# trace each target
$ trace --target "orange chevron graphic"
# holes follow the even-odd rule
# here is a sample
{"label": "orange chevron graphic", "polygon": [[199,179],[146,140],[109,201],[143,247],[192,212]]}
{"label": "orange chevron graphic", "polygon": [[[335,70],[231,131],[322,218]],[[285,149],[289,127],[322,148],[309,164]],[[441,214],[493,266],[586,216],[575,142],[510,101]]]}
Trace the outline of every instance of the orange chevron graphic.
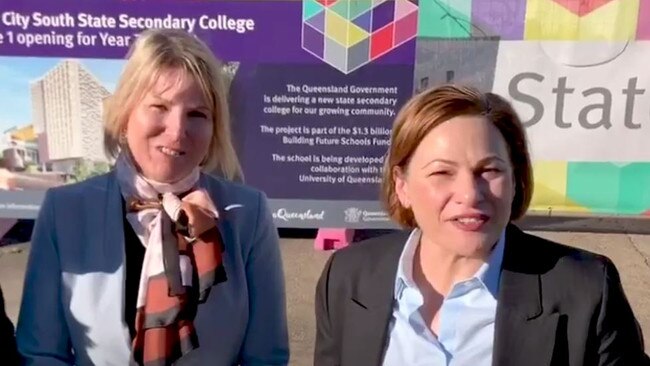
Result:
{"label": "orange chevron graphic", "polygon": [[579,16],[583,16],[590,13],[596,9],[615,0],[553,0],[575,14]]}

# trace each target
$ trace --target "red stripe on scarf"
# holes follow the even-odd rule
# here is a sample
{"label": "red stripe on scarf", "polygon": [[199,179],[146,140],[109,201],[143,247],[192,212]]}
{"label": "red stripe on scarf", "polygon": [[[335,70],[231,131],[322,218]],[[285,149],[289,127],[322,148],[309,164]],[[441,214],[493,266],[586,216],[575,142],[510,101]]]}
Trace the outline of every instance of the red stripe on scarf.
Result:
{"label": "red stripe on scarf", "polygon": [[196,242],[192,244],[192,250],[197,269],[197,272],[200,277],[206,273],[214,272],[222,263],[222,252],[223,248],[221,242],[221,238],[220,233],[217,227],[213,227],[213,228],[203,233]]}
{"label": "red stripe on scarf", "polygon": [[146,314],[152,314],[161,313],[180,306],[181,297],[174,297],[168,296],[169,283],[164,273],[150,278],[147,286],[146,305]]}

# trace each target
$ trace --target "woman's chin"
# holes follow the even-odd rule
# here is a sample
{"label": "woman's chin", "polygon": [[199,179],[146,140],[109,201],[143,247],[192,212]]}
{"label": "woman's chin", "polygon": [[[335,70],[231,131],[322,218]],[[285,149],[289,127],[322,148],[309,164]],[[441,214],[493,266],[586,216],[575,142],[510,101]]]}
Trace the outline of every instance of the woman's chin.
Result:
{"label": "woman's chin", "polygon": [[143,169],[143,172],[146,178],[162,183],[172,183],[180,180],[189,174],[191,170],[188,170],[188,165],[180,161],[178,162],[171,162],[160,159],[157,159],[148,164],[148,169]]}
{"label": "woman's chin", "polygon": [[494,238],[494,236],[484,232],[461,232],[456,237],[456,248],[455,252],[460,256],[465,257],[473,257],[471,258],[484,257],[488,253],[498,239],[498,237]]}
{"label": "woman's chin", "polygon": [[490,245],[485,242],[481,241],[471,242],[459,244],[456,251],[456,254],[462,257],[473,258],[484,258],[489,251]]}
{"label": "woman's chin", "polygon": [[160,183],[173,183],[178,181],[183,178],[179,171],[175,171],[170,169],[157,169],[159,170],[149,172],[144,174],[146,178]]}

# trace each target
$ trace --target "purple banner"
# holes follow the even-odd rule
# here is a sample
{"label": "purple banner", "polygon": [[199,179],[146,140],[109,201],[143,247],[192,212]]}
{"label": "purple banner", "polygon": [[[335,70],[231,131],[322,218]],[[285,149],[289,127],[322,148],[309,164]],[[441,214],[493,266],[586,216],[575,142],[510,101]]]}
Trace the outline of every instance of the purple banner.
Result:
{"label": "purple banner", "polygon": [[[0,56],[20,56],[90,58],[122,58],[127,54],[128,47],[142,30],[153,28],[171,28],[184,29],[194,33],[210,45],[217,56],[226,60],[237,60],[241,62],[292,63],[304,63],[321,64],[320,60],[302,48],[302,22],[303,6],[301,1],[170,1],[152,2],[104,1],[94,0],[88,1],[66,0],[51,2],[31,0],[14,2],[0,12]],[[411,51],[393,52],[375,61],[381,64],[412,64],[414,45],[410,44]]]}
{"label": "purple banner", "polygon": [[[417,1],[399,0],[395,2],[300,0],[272,1],[171,1],[62,0],[54,2],[23,0],[4,5],[0,11],[0,129],[6,132],[0,136],[4,178],[0,180],[0,191],[28,191],[25,197],[13,193],[0,197],[0,203],[11,202],[11,209],[0,210],[0,216],[35,218],[44,189],[77,182],[108,171],[112,162],[103,149],[102,101],[115,91],[130,46],[143,30],[155,28],[181,29],[196,34],[222,61],[230,93],[234,140],[243,167],[246,183],[265,191],[278,226],[307,227],[335,225],[351,225],[379,227],[390,224],[377,203],[384,157],[390,141],[390,129],[397,111],[413,93],[414,65],[419,8]],[[60,110],[59,105],[70,105],[79,114]]]}

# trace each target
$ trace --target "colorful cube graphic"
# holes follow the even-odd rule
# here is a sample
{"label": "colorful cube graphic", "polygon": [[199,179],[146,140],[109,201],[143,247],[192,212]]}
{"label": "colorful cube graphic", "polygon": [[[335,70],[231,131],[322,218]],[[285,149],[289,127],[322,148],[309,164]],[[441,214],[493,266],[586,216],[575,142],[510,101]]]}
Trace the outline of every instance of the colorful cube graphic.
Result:
{"label": "colorful cube graphic", "polygon": [[347,74],[380,57],[416,36],[418,23],[418,6],[416,1],[410,0],[303,0],[302,48],[306,50],[342,72]]}
{"label": "colorful cube graphic", "polygon": [[578,2],[573,0],[528,0],[524,36],[524,40],[607,41],[625,41],[635,39],[637,32],[637,24],[640,0],[594,0]]}
{"label": "colorful cube graphic", "polygon": [[625,41],[633,39],[650,40],[650,0],[419,0],[419,10],[418,37],[437,39],[487,39],[514,40],[558,41]]}

